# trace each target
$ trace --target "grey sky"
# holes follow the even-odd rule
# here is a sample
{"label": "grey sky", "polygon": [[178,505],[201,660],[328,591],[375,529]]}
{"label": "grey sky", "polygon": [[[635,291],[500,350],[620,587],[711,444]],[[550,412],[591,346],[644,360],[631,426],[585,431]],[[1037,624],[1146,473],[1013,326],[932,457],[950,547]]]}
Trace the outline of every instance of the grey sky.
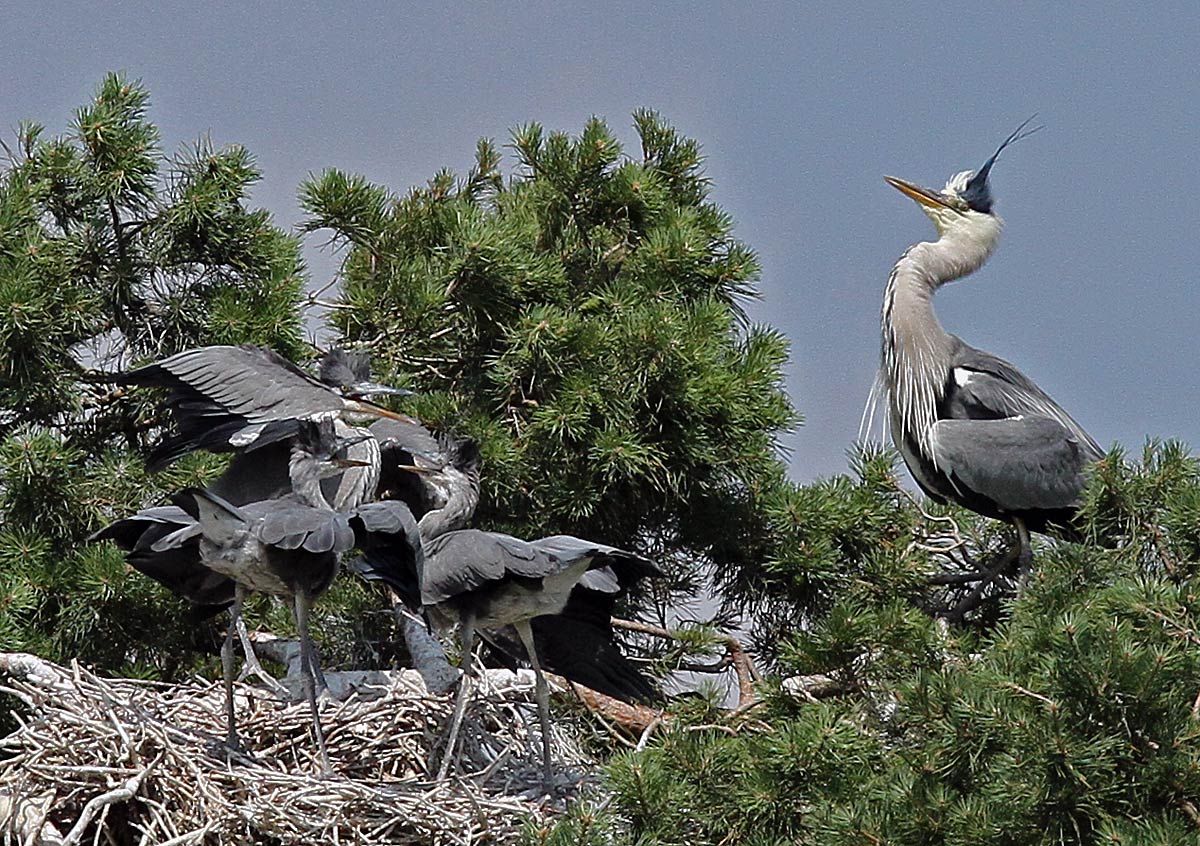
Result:
{"label": "grey sky", "polygon": [[[300,220],[295,188],[307,174],[334,165],[403,191],[443,166],[465,171],[479,135],[506,141],[510,127],[531,120],[575,133],[592,113],[603,117],[629,142],[631,110],[650,105],[704,145],[716,200],[738,219],[738,235],[758,251],[764,264],[763,297],[749,312],[792,338],[788,387],[807,424],[788,439],[794,476],[802,481],[842,470],[876,366],[878,307],[888,270],[902,249],[933,231],[914,204],[884,184],[885,172],[939,187],[950,173],[980,164],[1016,124],[1035,111],[1047,130],[1007,151],[993,172],[993,189],[1007,230],[998,252],[981,272],[942,291],[937,306],[944,325],[967,341],[1011,360],[1051,393],[1105,446],[1117,439],[1137,452],[1147,434],[1200,443],[1198,388],[1200,198],[1200,8],[1193,3],[1043,4],[775,4],[604,3],[577,10],[562,1],[420,9],[398,4],[315,4],[305,9],[218,3],[8,4],[0,37],[6,76],[0,90],[0,131],[32,118],[60,132],[107,70],[122,70],[147,82],[168,150],[209,132],[216,144],[245,143],[266,174],[254,197],[288,227]],[[311,240],[309,256],[318,282],[337,266]]]}

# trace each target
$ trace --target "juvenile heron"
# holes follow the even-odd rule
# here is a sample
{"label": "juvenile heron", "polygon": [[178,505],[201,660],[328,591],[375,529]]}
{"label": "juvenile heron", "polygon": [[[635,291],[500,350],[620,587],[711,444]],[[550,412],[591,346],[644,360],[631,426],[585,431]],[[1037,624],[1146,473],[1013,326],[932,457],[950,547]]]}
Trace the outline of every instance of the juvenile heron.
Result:
{"label": "juvenile heron", "polygon": [[427,544],[421,580],[422,603],[436,623],[444,627],[458,623],[462,641],[462,679],[457,696],[447,748],[438,776],[445,776],[454,754],[454,747],[465,710],[476,630],[513,626],[535,672],[537,704],[542,735],[543,779],[549,784],[551,772],[549,692],[535,644],[531,623],[532,619],[562,612],[579,584],[608,596],[622,593],[636,578],[661,574],[651,561],[626,550],[561,534],[529,542],[508,535],[478,530],[459,530],[443,534]]}
{"label": "juvenile heron", "polygon": [[[450,531],[425,540],[423,566],[415,572],[393,566],[368,554],[351,566],[368,579],[384,581],[411,606],[418,601],[439,628],[459,624],[462,643],[462,673],[439,777],[445,777],[453,758],[458,732],[465,712],[475,636],[484,629],[496,632],[487,639],[506,651],[529,661],[535,672],[537,704],[541,724],[544,780],[550,781],[549,691],[543,673],[542,650],[552,651],[555,665],[547,668],[629,701],[647,701],[656,698],[655,690],[620,653],[613,642],[610,618],[614,604],[642,577],[662,574],[650,560],[618,548],[562,534],[529,542],[506,534],[472,529]],[[519,647],[514,649],[509,643],[514,634]],[[611,668],[599,665],[605,660],[615,663]]]}
{"label": "juvenile heron", "polygon": [[239,626],[245,590],[258,590],[290,601],[301,644],[301,665],[305,694],[312,710],[314,732],[324,768],[329,765],[316,708],[316,687],[324,685],[307,624],[309,605],[329,587],[338,570],[341,555],[356,546],[363,548],[387,547],[396,567],[421,568],[422,549],[414,518],[402,502],[365,502],[344,513],[332,510],[321,488],[322,480],[361,463],[347,455],[353,441],[337,437],[332,420],[302,422],[292,439],[288,469],[293,491],[280,497],[236,505],[209,490],[189,489],[175,496],[176,505],[148,509],[99,531],[92,539],[112,538],[127,550],[129,563],[192,601],[217,609],[232,602],[231,621],[222,652],[227,697],[228,741],[231,748],[238,747],[232,699],[233,635]]}
{"label": "juvenile heron", "polygon": [[[1041,128],[1027,129],[1028,119],[1012,133],[978,171],[959,172],[939,191],[889,176],[885,181],[918,203],[937,229],[938,240],[918,243],[905,250],[889,276],[882,307],[881,382],[885,389],[892,438],[917,484],[936,502],[955,502],[980,514],[1012,523],[1017,533],[1020,572],[1028,571],[1031,561],[1030,531],[1044,531],[1050,526],[1069,529],[1086,482],[1089,463],[1103,457],[1101,448],[1068,413],[1009,362],[972,347],[943,329],[934,312],[931,298],[943,284],[970,274],[983,265],[997,245],[1003,224],[995,213],[988,178],[998,155],[1009,145]],[[973,598],[976,602],[996,573],[982,574]],[[963,605],[951,613],[958,616],[970,607]]]}

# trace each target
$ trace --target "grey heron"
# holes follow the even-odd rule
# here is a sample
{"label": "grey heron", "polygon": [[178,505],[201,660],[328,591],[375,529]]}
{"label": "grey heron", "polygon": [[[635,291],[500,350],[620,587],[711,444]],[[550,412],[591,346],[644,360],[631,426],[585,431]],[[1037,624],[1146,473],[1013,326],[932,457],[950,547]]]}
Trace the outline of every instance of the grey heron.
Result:
{"label": "grey heron", "polygon": [[[1088,465],[1104,455],[1100,447],[1060,405],[1009,362],[969,345],[943,328],[933,311],[932,296],[943,285],[981,268],[997,245],[1003,224],[994,211],[988,175],[1002,150],[1041,128],[1026,129],[1031,119],[1022,123],[978,170],[956,173],[940,191],[888,176],[886,182],[914,200],[935,225],[938,239],[918,243],[905,250],[889,274],[881,314],[881,383],[885,390],[892,439],[918,486],[935,501],[956,503],[986,516],[1010,522],[1017,530],[1019,571],[1027,572],[1031,562],[1030,531],[1045,531],[1049,526],[1069,530],[1088,476]],[[973,596],[976,602],[995,573],[982,574]],[[951,613],[959,617],[969,606],[962,604]]]}
{"label": "grey heron", "polygon": [[[236,506],[289,495],[293,487],[289,472],[292,437],[303,420],[334,419],[338,435],[352,441],[347,453],[355,465],[322,480],[322,488],[337,510],[346,511],[374,497],[381,471],[379,443],[335,416],[344,413],[354,419],[367,419],[386,410],[355,404],[367,395],[411,393],[372,382],[367,356],[335,348],[324,355],[319,364],[319,382],[269,349],[257,347],[210,346],[188,350],[132,372],[115,375],[120,383],[168,388],[171,392],[165,406],[181,429],[167,438],[152,455],[151,466],[161,466],[195,449],[236,450],[232,463],[206,489]],[[147,508],[97,531],[92,539],[112,538],[126,553],[129,564],[198,606],[197,616],[202,619],[231,605],[235,583],[201,564],[197,543],[164,549],[157,546],[161,539],[194,521],[176,505]],[[240,632],[250,665],[262,679],[270,679],[257,663],[243,627]],[[420,424],[400,415],[394,422],[405,432],[424,431]]]}
{"label": "grey heron", "polygon": [[158,445],[151,457],[151,465],[159,468],[196,449],[215,451],[238,451],[290,437],[298,420],[336,419],[348,424],[365,423],[380,417],[415,423],[411,418],[371,403],[364,397],[384,394],[405,395],[412,392],[369,382],[366,359],[340,350],[330,352],[321,363],[322,380],[318,380],[270,349],[252,346],[213,346],[190,349],[137,369],[112,375],[117,384],[166,388],[170,392],[165,404],[179,429]]}
{"label": "grey heron", "polygon": [[[534,632],[534,620],[553,630],[562,620],[556,616],[569,609],[564,628],[581,636],[581,642],[573,645],[554,638],[555,649],[565,650],[571,658],[559,658],[559,662],[588,661],[584,652],[604,658],[619,654],[608,638],[607,647],[597,644],[608,624],[612,604],[642,577],[662,574],[650,560],[626,550],[561,534],[529,542],[509,535],[473,529],[449,531],[426,540],[423,567],[416,571],[421,605],[440,628],[459,624],[462,644],[462,673],[439,777],[445,776],[453,759],[457,736],[465,711],[475,637],[480,630],[512,627],[535,673],[537,703],[542,735],[543,777],[549,783],[551,773],[548,690]],[[389,583],[398,593],[411,595],[414,586],[405,573],[365,556],[359,572]],[[591,679],[602,684],[603,669],[593,667]],[[601,624],[596,621],[596,614],[605,617]]]}
{"label": "grey heron", "polygon": [[436,438],[421,425],[386,419],[373,422],[368,429],[379,442],[381,471],[377,494],[379,499],[399,499],[407,503],[419,521],[422,537],[427,541],[448,531],[465,527],[479,503],[481,458],[479,444],[473,439],[446,434]]}
{"label": "grey heron", "polygon": [[365,549],[386,546],[397,567],[420,568],[422,551],[415,520],[402,502],[365,502],[343,513],[332,510],[320,486],[323,479],[362,463],[346,454],[351,441],[337,436],[332,420],[301,422],[293,436],[288,470],[293,492],[274,498],[236,505],[209,490],[189,489],[175,496],[176,506],[148,508],[93,535],[93,540],[112,538],[127,550],[130,564],[195,602],[218,609],[232,602],[231,621],[222,651],[227,697],[228,736],[230,748],[238,748],[232,698],[232,641],[246,589],[258,590],[291,601],[300,641],[304,689],[312,710],[314,731],[324,768],[329,768],[315,702],[317,685],[324,686],[307,623],[310,603],[327,589],[337,572],[341,555],[357,545]]}
{"label": "grey heron", "polygon": [[[410,505],[425,544],[447,532],[465,527],[479,501],[480,452],[478,444],[470,439],[445,436],[435,439],[427,431],[415,430],[411,424],[386,419],[374,422],[369,428],[381,442],[383,472],[379,484],[379,498],[399,498]],[[659,696],[653,685],[618,648],[611,624],[615,603],[637,579],[629,579],[616,591],[591,590],[583,582],[575,588],[561,613],[532,618],[531,625],[537,655],[546,669],[606,695],[629,702],[654,702]],[[364,556],[350,564],[350,569],[367,579],[385,581],[391,590],[394,601],[417,613],[421,608],[420,588],[416,572],[403,573],[373,560],[374,552],[364,551]],[[481,630],[481,634],[503,657],[516,661],[530,661],[513,627]],[[406,624],[403,632],[411,650],[413,637],[421,636]],[[626,570],[620,569],[618,578],[626,578]],[[405,472],[414,467],[421,472]]]}
{"label": "grey heron", "polygon": [[[338,436],[352,440],[347,455],[359,464],[323,480],[321,489],[335,510],[346,512],[376,498],[401,499],[427,522],[446,527],[464,526],[478,500],[478,449],[472,440],[436,438],[418,420],[402,415],[383,417],[370,429],[352,426],[344,420],[370,419],[368,413],[354,404],[354,397],[384,393],[409,394],[372,382],[367,356],[333,348],[319,361],[319,383],[271,351],[253,347],[207,347],[191,350],[117,378],[126,382],[170,388],[165,407],[179,423],[179,432],[168,437],[157,451],[159,465],[187,452],[203,448],[236,453],[225,471],[206,488],[235,506],[285,496],[293,490],[288,471],[292,436],[304,420],[333,419]],[[233,602],[234,584],[201,564],[197,545],[165,550],[157,543],[189,518],[175,506],[161,506],[118,521],[96,535],[112,537],[127,553],[130,564],[197,605],[200,618],[217,612]],[[256,662],[241,620],[237,621],[250,668],[271,685],[272,681]],[[352,410],[344,414],[335,410],[344,404]]]}

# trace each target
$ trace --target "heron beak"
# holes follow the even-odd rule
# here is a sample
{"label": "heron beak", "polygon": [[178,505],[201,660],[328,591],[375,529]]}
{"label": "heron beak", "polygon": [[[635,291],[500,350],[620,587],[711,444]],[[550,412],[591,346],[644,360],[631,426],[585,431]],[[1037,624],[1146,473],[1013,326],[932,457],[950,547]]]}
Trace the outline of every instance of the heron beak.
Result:
{"label": "heron beak", "polygon": [[335,465],[342,468],[363,467],[370,466],[370,462],[355,459],[343,458],[339,458],[332,461]]}
{"label": "heron beak", "polygon": [[377,417],[384,417],[415,425],[421,425],[419,421],[409,416],[395,412],[366,401],[345,398],[346,403],[349,410]]}
{"label": "heron beak", "polygon": [[917,202],[928,207],[954,209],[944,198],[940,193],[904,180],[895,177],[885,176],[885,181],[890,185]]}
{"label": "heron beak", "polygon": [[413,396],[414,392],[407,389],[389,386],[372,382],[362,382],[349,386],[346,390],[346,395],[355,398],[365,398],[373,396]]}
{"label": "heron beak", "polygon": [[429,468],[416,465],[396,465],[396,469],[414,473],[420,475],[435,475],[439,473],[439,470],[433,468]]}

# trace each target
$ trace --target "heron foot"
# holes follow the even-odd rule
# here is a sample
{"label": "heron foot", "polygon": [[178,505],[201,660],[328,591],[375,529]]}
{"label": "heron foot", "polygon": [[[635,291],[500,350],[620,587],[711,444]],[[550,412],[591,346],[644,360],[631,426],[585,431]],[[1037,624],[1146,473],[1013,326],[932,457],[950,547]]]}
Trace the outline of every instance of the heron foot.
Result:
{"label": "heron foot", "polygon": [[934,615],[951,623],[962,623],[968,613],[979,607],[983,602],[988,589],[1009,574],[1014,563],[1020,561],[1027,551],[1025,546],[1018,544],[1006,550],[995,567],[975,573],[955,574],[944,574],[940,577],[932,577],[940,581],[929,580],[931,584],[955,585],[976,583],[972,590],[951,609],[939,609]]}
{"label": "heron foot", "polygon": [[290,698],[291,694],[285,685],[265,670],[257,660],[248,658],[244,663],[238,677],[239,682],[252,677],[256,679],[274,695],[279,698],[284,699]]}
{"label": "heron foot", "polygon": [[223,759],[229,763],[244,766],[251,766],[259,764],[258,760],[236,734],[229,735],[222,741],[213,741],[206,745],[209,753],[216,758]]}

